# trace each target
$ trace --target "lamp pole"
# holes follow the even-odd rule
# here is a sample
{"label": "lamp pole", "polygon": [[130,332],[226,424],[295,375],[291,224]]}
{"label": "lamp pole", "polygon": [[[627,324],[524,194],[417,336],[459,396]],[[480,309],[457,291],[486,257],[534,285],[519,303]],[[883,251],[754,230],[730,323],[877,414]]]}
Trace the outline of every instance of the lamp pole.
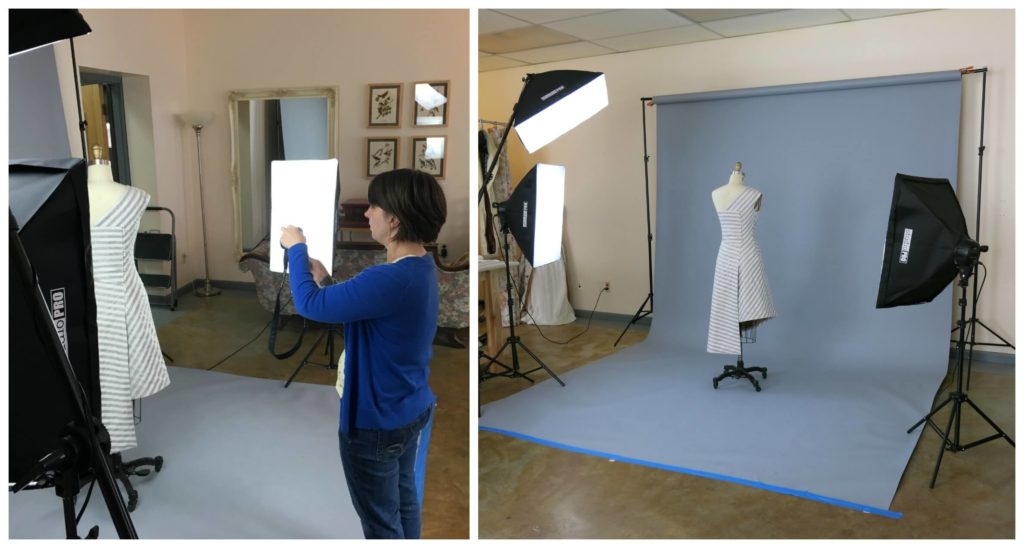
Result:
{"label": "lamp pole", "polygon": [[201,218],[203,239],[204,263],[204,285],[193,292],[198,296],[203,297],[209,297],[219,295],[221,291],[220,289],[212,286],[209,275],[208,264],[208,252],[203,190],[203,175],[201,147],[201,133],[204,127],[203,123],[197,123],[192,125],[196,135],[198,168]]}

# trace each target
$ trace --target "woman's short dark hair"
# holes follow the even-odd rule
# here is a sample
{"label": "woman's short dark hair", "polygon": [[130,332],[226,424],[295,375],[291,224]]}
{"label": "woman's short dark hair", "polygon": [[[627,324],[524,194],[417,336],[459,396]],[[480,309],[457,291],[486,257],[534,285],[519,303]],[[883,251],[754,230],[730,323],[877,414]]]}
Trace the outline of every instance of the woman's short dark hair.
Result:
{"label": "woman's short dark hair", "polygon": [[370,205],[379,207],[386,212],[397,217],[400,224],[394,240],[421,243],[431,243],[436,241],[439,232],[446,220],[446,201],[442,188],[433,176],[421,171],[409,169],[399,169],[378,174],[371,182],[368,189],[368,201]]}

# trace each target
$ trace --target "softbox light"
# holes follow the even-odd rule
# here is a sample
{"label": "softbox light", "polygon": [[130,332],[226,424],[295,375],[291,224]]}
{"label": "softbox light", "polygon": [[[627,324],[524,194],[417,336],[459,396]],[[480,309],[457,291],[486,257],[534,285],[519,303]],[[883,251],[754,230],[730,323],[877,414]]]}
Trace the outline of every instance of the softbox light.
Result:
{"label": "softbox light", "polygon": [[608,101],[606,81],[603,73],[571,70],[559,70],[529,75],[519,98],[514,115],[515,119],[515,128],[524,146],[531,154],[589,118],[607,106]]}
{"label": "softbox light", "polygon": [[958,273],[958,257],[965,258],[964,254],[977,253],[980,248],[968,235],[966,223],[955,193],[948,180],[896,174],[893,196],[888,225],[876,309],[929,302],[942,292]]}
{"label": "softbox light", "polygon": [[[9,481],[15,481],[31,470],[37,461],[58,448],[62,428],[75,418],[73,401],[39,322],[52,322],[59,337],[62,352],[66,354],[91,406],[86,412],[99,417],[100,393],[95,299],[90,264],[90,233],[85,160],[72,158],[64,160],[13,160],[9,166],[10,213],[18,225],[8,237],[19,238],[31,263],[35,280],[26,278],[16,264],[14,244],[9,249],[9,341],[8,370],[10,386]],[[37,279],[46,303],[49,317],[38,312],[33,299]]]}
{"label": "softbox light", "polygon": [[92,30],[78,10],[70,9],[12,9],[9,13],[9,55],[13,55],[62,40],[88,34]]}
{"label": "softbox light", "polygon": [[541,164],[537,164],[521,181],[507,201],[497,205],[499,214],[523,252],[534,269],[560,259],[561,249],[565,170],[564,166]]}

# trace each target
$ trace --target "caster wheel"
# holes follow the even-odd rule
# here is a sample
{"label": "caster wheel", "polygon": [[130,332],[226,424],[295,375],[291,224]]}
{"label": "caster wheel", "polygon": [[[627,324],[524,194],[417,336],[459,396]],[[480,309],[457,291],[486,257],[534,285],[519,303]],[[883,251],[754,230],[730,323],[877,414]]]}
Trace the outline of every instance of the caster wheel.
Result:
{"label": "caster wheel", "polygon": [[761,386],[755,380],[754,385],[756,392],[760,392],[761,390]]}
{"label": "caster wheel", "polygon": [[163,458],[161,457],[156,457],[155,460],[155,470],[156,472],[160,472],[162,468],[163,462]]}
{"label": "caster wheel", "polygon": [[767,375],[767,372],[765,371],[760,374],[762,374],[762,378],[765,379],[766,379]]}
{"label": "caster wheel", "polygon": [[137,492],[133,491],[129,493],[129,500],[127,506],[128,512],[132,512],[136,509],[138,501],[138,496]]}
{"label": "caster wheel", "polygon": [[719,382],[717,380],[713,380],[713,385],[714,389],[717,389],[718,387]]}

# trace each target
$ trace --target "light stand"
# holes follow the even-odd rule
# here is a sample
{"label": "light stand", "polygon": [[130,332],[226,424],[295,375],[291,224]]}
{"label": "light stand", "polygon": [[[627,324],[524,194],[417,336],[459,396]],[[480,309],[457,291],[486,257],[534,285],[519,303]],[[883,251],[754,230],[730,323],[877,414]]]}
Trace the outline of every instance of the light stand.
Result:
{"label": "light stand", "polygon": [[195,289],[194,294],[200,297],[211,297],[221,294],[221,289],[212,286],[209,275],[208,264],[208,249],[204,205],[203,182],[202,152],[201,145],[201,133],[205,125],[209,124],[213,116],[209,113],[197,113],[189,115],[188,121],[196,134],[199,185],[200,197],[200,208],[203,238],[204,262],[204,282],[203,286]]}
{"label": "light stand", "polygon": [[[510,333],[505,342],[494,356],[489,356],[481,350],[480,355],[481,359],[487,359],[487,363],[481,364],[480,368],[482,381],[493,377],[524,378],[533,384],[534,380],[527,375],[543,369],[563,387],[565,383],[525,345],[515,333],[515,321],[513,313],[514,308],[510,262],[509,257],[510,249],[509,236],[510,230],[502,215],[498,215],[502,220],[502,228],[505,269],[506,275]],[[525,372],[520,372],[520,364],[517,349],[520,347],[540,365],[536,368]],[[510,348],[512,357],[512,365],[508,366],[497,359],[506,348]],[[499,373],[492,373],[487,370],[493,363],[505,370]],[[497,203],[495,207],[501,211],[502,205]]]}
{"label": "light stand", "polygon": [[[32,308],[36,311],[33,315],[47,348],[71,399],[74,419],[61,432],[60,448],[42,458],[32,470],[23,477],[15,479],[8,489],[15,493],[23,489],[48,487],[49,483],[37,481],[42,476],[52,474],[56,494],[63,499],[65,530],[68,539],[78,538],[75,514],[75,500],[79,492],[82,478],[91,473],[98,483],[119,538],[138,538],[127,508],[115,483],[111,463],[108,457],[109,437],[105,428],[88,413],[85,393],[75,374],[67,355],[62,349],[62,344],[53,322],[41,320],[50,317],[49,309],[18,233],[19,228],[13,213],[9,213],[9,242],[13,265],[26,287],[17,289],[27,290]],[[91,529],[86,538],[98,538],[98,526]]]}
{"label": "light stand", "polygon": [[[649,185],[649,173],[648,169],[649,159],[646,135],[646,109],[647,101],[652,101],[650,97],[641,97],[644,156],[645,194],[647,230],[647,237],[649,292],[646,297],[613,345],[616,347],[630,327],[641,319],[653,313],[654,304],[653,285],[653,270],[652,249],[653,235],[651,229]],[[650,310],[645,310],[645,306],[650,302]]]}
{"label": "light stand", "polygon": [[[338,326],[327,325],[315,341],[310,349],[288,379],[284,386],[286,388],[290,385],[301,369],[308,363],[324,367],[328,369],[336,369],[338,366],[335,357],[335,350],[334,339],[335,335],[341,336]],[[310,361],[309,358],[321,342],[326,337],[327,341],[324,353],[329,355],[329,360],[327,364],[322,364]]]}
{"label": "light stand", "polygon": [[[957,253],[962,259],[959,265],[959,285],[961,289],[961,296],[959,300],[960,314],[958,325],[960,330],[957,345],[957,362],[955,371],[956,383],[956,390],[950,393],[947,398],[908,430],[908,434],[925,422],[943,438],[938,457],[929,487],[934,487],[943,456],[945,451],[960,452],[997,439],[1005,438],[1010,445],[1015,447],[1015,442],[977,406],[970,399],[964,387],[963,373],[966,342],[966,326],[969,322],[966,318],[966,292],[972,273],[978,264],[978,255],[982,252],[987,251],[988,247],[975,244],[971,252]],[[968,405],[984,419],[997,433],[990,436],[964,445],[960,444],[962,409],[964,402]],[[945,431],[941,430],[931,419],[936,413],[952,402],[951,412]],[[952,430],[952,439],[949,437]]]}
{"label": "light stand", "polygon": [[[975,269],[972,292],[971,317],[966,324],[970,326],[970,336],[968,358],[967,388],[970,388],[970,379],[973,362],[973,353],[975,345],[1002,346],[1014,349],[1016,347],[977,318],[978,287],[977,274]],[[984,120],[987,85],[987,68],[974,69],[966,68],[961,71],[962,75],[978,73],[982,73],[982,95],[980,119],[980,132],[978,154],[979,158],[977,186],[976,221],[975,237],[980,238],[981,203],[982,195],[982,175],[984,147]],[[975,325],[979,325],[1003,343],[978,343],[975,339]],[[952,329],[951,333],[966,327],[958,325]]]}

